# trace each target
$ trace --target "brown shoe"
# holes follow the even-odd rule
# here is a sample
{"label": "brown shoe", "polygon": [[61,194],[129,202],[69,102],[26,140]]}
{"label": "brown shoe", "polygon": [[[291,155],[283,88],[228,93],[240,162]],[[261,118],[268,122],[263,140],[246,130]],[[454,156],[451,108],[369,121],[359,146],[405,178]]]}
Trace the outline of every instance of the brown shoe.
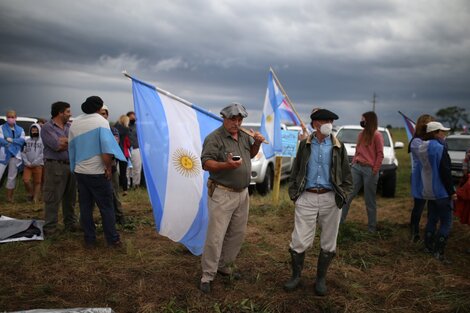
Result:
{"label": "brown shoe", "polygon": [[200,290],[205,294],[209,294],[211,291],[211,286],[210,282],[200,282],[199,287]]}

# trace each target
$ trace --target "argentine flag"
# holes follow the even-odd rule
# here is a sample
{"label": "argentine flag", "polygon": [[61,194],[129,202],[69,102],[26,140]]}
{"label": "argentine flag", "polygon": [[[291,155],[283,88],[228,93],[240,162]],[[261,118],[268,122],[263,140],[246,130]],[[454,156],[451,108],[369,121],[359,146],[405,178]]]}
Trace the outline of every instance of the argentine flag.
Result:
{"label": "argentine flag", "polygon": [[207,135],[222,124],[221,118],[194,105],[131,77],[132,81],[134,105],[137,119],[137,131],[147,187],[158,233],[184,245],[195,255],[202,255],[206,234],[208,221],[207,198],[207,180],[209,173],[202,169],[200,157],[204,140]]}
{"label": "argentine flag", "polygon": [[270,144],[262,144],[263,152],[266,158],[270,158],[277,153],[282,153],[281,124],[280,122],[281,118],[279,111],[279,107],[283,102],[285,98],[274,80],[271,70],[269,73],[268,83],[262,115],[260,132]]}

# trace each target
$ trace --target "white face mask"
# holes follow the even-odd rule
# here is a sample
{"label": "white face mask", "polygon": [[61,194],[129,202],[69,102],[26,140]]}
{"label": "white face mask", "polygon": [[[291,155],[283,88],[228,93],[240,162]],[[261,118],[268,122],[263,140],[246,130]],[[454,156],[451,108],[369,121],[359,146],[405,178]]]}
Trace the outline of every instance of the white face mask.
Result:
{"label": "white face mask", "polygon": [[329,136],[331,134],[333,126],[332,123],[326,123],[322,125],[321,124],[320,130],[321,134],[323,134],[325,136]]}

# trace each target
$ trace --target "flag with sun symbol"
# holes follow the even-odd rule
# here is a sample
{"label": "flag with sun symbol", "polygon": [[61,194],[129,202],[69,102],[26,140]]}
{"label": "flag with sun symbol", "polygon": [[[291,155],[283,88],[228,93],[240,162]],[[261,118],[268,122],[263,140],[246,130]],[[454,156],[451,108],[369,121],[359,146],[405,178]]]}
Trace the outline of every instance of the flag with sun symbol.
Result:
{"label": "flag with sun symbol", "polygon": [[202,254],[207,228],[208,219],[207,200],[207,184],[208,172],[202,170],[200,156],[204,139],[207,135],[222,124],[221,118],[165,91],[128,76],[132,79],[134,105],[137,119],[137,131],[148,193],[152,206],[157,230],[160,234],[185,245],[193,254],[198,255]]}
{"label": "flag with sun symbol", "polygon": [[264,104],[260,130],[261,134],[265,137],[269,144],[263,144],[262,146],[264,155],[268,158],[272,157],[275,153],[282,153],[281,124],[280,122],[281,118],[279,107],[284,101],[285,97],[276,83],[273,77],[273,72],[269,72],[268,84]]}

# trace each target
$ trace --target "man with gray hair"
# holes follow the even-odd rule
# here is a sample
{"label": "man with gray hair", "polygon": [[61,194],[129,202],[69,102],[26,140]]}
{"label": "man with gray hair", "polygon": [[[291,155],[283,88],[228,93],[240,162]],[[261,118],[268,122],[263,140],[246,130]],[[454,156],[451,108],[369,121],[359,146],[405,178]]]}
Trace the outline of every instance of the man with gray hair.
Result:
{"label": "man with gray hair", "polygon": [[211,289],[211,284],[217,273],[223,276],[230,276],[235,279],[240,278],[240,274],[234,272],[232,265],[240,250],[244,237],[248,218],[249,202],[248,187],[250,183],[251,171],[251,160],[258,152],[264,137],[258,132],[253,132],[252,136],[240,131],[242,121],[248,115],[244,106],[238,103],[232,103],[220,112],[223,118],[223,125],[207,136],[204,142],[201,157],[201,163],[204,170],[209,171],[208,190],[208,199],[209,221],[203,255],[201,259],[202,275],[199,287],[203,293],[209,293]]}

